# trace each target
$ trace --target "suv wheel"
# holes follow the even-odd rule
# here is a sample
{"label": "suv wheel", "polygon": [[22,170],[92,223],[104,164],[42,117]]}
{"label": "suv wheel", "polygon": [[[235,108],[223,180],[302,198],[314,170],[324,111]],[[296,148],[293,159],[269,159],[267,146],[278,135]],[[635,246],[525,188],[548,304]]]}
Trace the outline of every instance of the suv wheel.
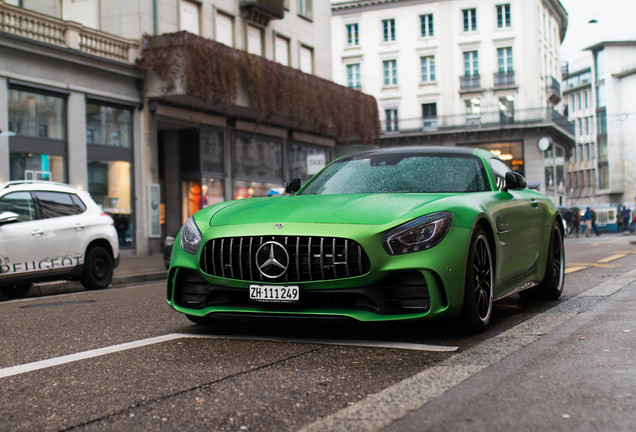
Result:
{"label": "suv wheel", "polygon": [[114,265],[110,254],[102,247],[97,246],[92,248],[87,252],[84,266],[84,270],[81,283],[87,290],[91,290],[104,289],[108,287],[112,281]]}

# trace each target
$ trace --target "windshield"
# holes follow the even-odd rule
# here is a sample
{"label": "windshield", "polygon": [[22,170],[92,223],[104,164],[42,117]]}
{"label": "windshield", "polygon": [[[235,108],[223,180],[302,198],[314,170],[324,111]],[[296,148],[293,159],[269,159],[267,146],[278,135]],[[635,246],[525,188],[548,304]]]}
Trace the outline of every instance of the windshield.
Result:
{"label": "windshield", "polygon": [[368,157],[356,157],[340,159],[329,165],[302,190],[301,195],[396,193],[447,193],[476,192],[488,190],[485,173],[480,159],[471,155],[444,155],[391,153],[375,155]]}

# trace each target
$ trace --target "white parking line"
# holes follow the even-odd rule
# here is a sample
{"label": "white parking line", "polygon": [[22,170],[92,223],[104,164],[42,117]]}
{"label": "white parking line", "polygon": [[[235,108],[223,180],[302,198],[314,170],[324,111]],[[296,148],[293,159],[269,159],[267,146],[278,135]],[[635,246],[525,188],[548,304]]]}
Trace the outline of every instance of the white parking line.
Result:
{"label": "white parking line", "polygon": [[443,346],[407,343],[352,340],[306,339],[291,339],[280,337],[270,337],[219,335],[202,335],[179,333],[174,333],[155,337],[81,352],[30,363],[0,369],[0,379],[61,365],[146,346],[178,339],[190,338],[211,339],[230,339],[266,341],[282,343],[298,343],[326,345],[352,346],[378,348],[427,351],[436,352],[448,352],[458,350],[457,346]]}

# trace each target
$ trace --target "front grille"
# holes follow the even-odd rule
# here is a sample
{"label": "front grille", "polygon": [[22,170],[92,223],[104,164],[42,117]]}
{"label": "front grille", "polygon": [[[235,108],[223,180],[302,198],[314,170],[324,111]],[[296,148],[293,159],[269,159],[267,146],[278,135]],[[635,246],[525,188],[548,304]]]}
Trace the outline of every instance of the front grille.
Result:
{"label": "front grille", "polygon": [[[338,279],[359,276],[370,271],[370,262],[362,247],[356,242],[349,239],[329,237],[291,236],[254,236],[252,237],[234,237],[213,239],[205,245],[201,258],[201,270],[207,274],[225,278],[261,282],[300,282]],[[258,267],[263,267],[264,256],[268,253],[266,248],[273,244],[277,250],[279,244],[288,253],[278,260],[287,268],[276,267],[273,273],[262,274]],[[257,263],[257,252],[261,260]]]}
{"label": "front grille", "polygon": [[260,303],[249,300],[249,288],[237,288],[208,284],[196,271],[182,269],[177,272],[175,280],[174,299],[178,306],[190,309],[221,308],[227,307],[235,309],[250,308],[244,313],[248,316],[262,312],[283,312],[301,314],[307,311],[323,310],[328,311],[365,311],[382,315],[424,313],[430,309],[430,293],[424,277],[416,271],[406,274],[396,274],[369,286],[340,289],[331,289],[301,290],[300,303]]}

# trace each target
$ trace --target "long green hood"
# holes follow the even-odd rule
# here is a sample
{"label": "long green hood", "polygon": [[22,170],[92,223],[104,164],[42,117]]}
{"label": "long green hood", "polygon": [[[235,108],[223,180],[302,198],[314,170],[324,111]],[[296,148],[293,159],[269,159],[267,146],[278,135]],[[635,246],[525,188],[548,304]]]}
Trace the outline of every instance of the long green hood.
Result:
{"label": "long green hood", "polygon": [[359,195],[348,194],[346,195],[317,195],[256,198],[227,202],[225,207],[214,213],[211,221],[212,225],[228,225],[252,223],[329,223],[340,224],[345,223],[379,225],[397,221],[411,214],[415,215],[420,214],[423,207],[448,196],[444,194],[381,194]]}

